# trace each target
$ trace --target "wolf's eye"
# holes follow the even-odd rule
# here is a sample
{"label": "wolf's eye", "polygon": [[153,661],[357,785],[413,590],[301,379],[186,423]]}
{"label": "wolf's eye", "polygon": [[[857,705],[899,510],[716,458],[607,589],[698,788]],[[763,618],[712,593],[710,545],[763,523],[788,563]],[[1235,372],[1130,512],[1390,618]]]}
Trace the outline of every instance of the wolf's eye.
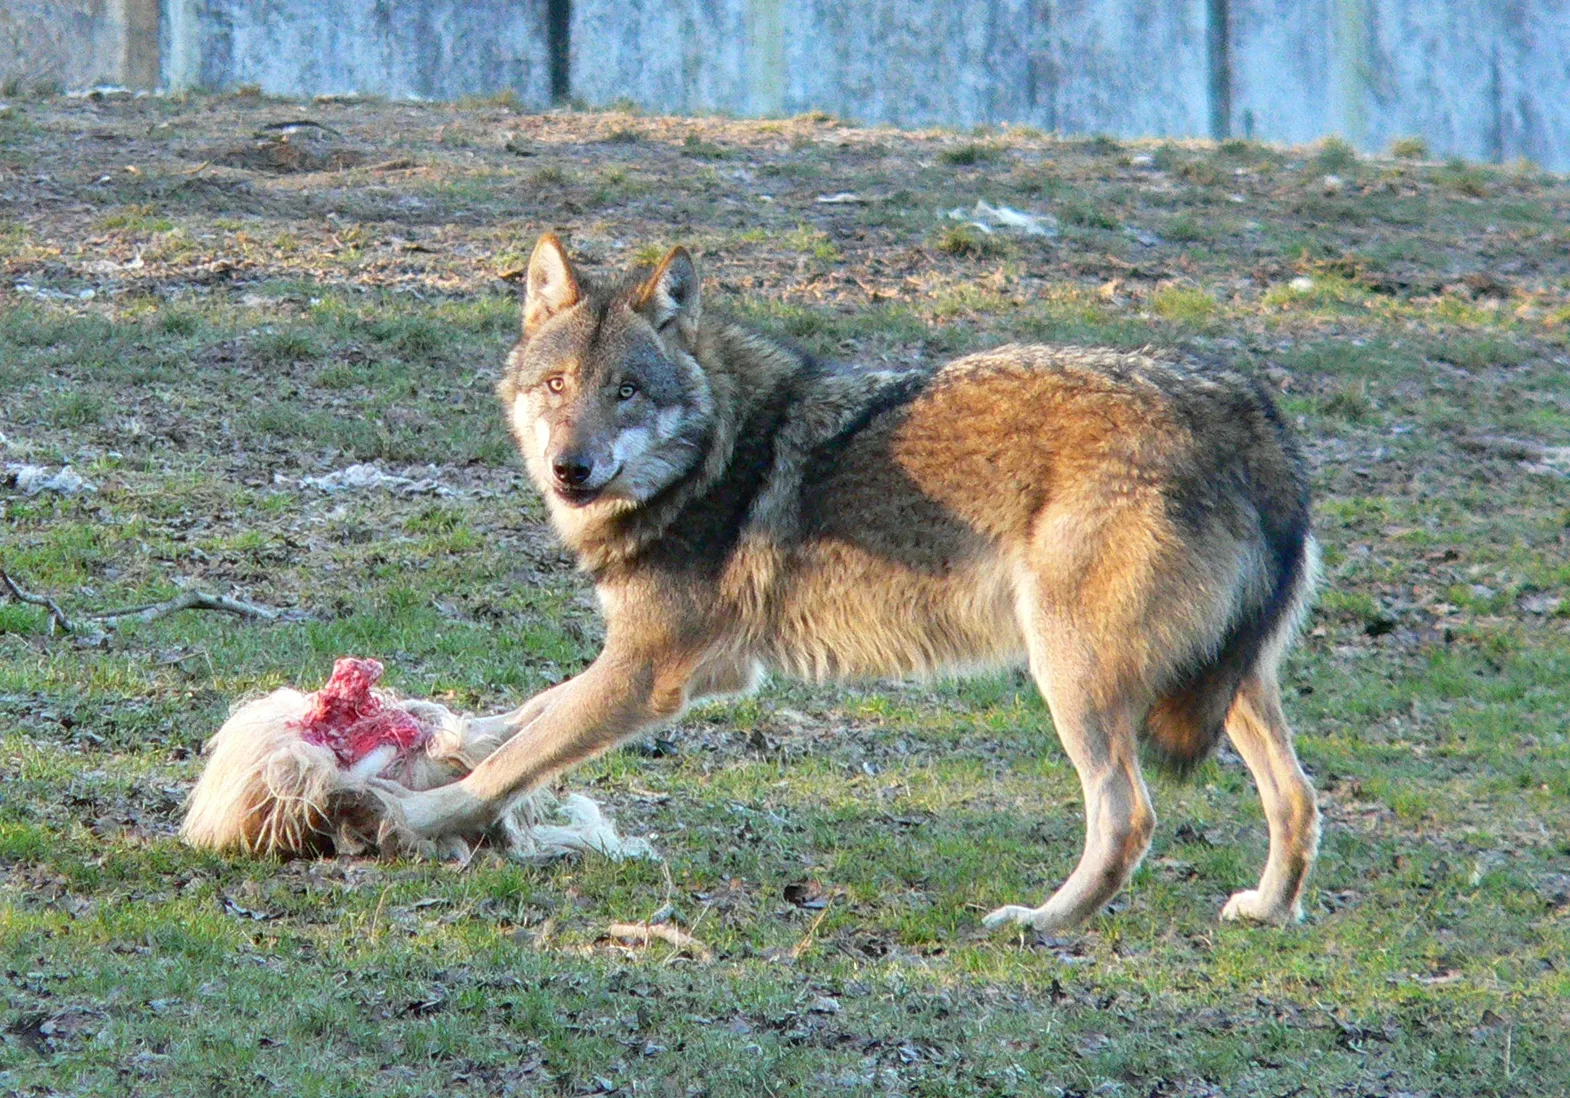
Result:
{"label": "wolf's eye", "polygon": [[623,382],[618,390],[618,397],[622,400],[628,400],[638,393],[638,387],[633,382]]}
{"label": "wolf's eye", "polygon": [[545,383],[548,390],[553,393],[561,393],[565,386],[564,379],[560,376],[552,376]]}

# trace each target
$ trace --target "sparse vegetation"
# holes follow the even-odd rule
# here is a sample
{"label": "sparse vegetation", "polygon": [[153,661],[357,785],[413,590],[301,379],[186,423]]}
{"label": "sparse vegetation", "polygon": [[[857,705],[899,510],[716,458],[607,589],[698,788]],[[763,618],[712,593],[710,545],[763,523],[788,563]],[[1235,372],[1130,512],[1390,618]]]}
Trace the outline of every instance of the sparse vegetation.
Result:
{"label": "sparse vegetation", "polygon": [[1165,319],[1191,325],[1202,325],[1211,319],[1217,311],[1217,303],[1209,293],[1197,288],[1179,285],[1170,285],[1159,288],[1152,298],[1152,306],[1156,314]]}
{"label": "sparse vegetation", "polygon": [[1390,147],[1391,154],[1394,158],[1409,160],[1423,160],[1428,158],[1429,154],[1427,143],[1423,138],[1415,136],[1393,138]]}
{"label": "sparse vegetation", "polygon": [[1009,242],[992,233],[970,224],[961,223],[944,227],[936,233],[933,239],[933,248],[946,255],[974,259],[989,259],[1007,256],[1012,250]]}
{"label": "sparse vegetation", "polygon": [[264,363],[277,364],[313,360],[322,354],[313,332],[298,327],[263,333],[254,340],[255,355]]}
{"label": "sparse vegetation", "polygon": [[689,134],[682,141],[682,152],[687,156],[703,160],[722,160],[726,158],[726,150],[720,145],[703,139],[695,134]]}
{"label": "sparse vegetation", "polygon": [[1176,174],[1187,182],[1200,186],[1216,186],[1225,179],[1221,168],[1209,160],[1192,159],[1182,161],[1175,167]]}
{"label": "sparse vegetation", "polygon": [[1483,198],[1489,195],[1489,173],[1480,166],[1470,164],[1462,157],[1451,157],[1446,161],[1439,178],[1460,195],[1472,198]]}
{"label": "sparse vegetation", "polygon": [[1058,215],[1064,224],[1080,227],[1107,230],[1116,230],[1121,225],[1115,214],[1094,199],[1074,199],[1061,203],[1058,209]]}
{"label": "sparse vegetation", "polygon": [[1314,163],[1317,168],[1328,173],[1345,174],[1358,165],[1359,159],[1355,149],[1343,138],[1332,136],[1319,141],[1314,157]]}
{"label": "sparse vegetation", "polygon": [[[308,612],[308,621],[267,625],[189,614],[121,628],[105,648],[50,635],[44,610],[0,599],[0,1093],[77,1095],[348,1094],[955,1095],[1563,1097],[1570,1074],[1570,567],[1570,385],[1570,186],[1536,170],[1355,159],[1349,149],[1062,140],[1002,127],[973,138],[849,130],[822,116],[759,122],[515,111],[513,105],[312,104],[311,115],[345,135],[308,158],[222,161],[211,154],[300,107],[248,97],[90,103],[32,100],[0,116],[0,190],[0,458],[76,469],[97,490],[73,498],[0,489],[0,565],[79,612],[165,598],[185,581]],[[869,363],[928,361],[1017,339],[1174,346],[1256,370],[1300,430],[1314,478],[1326,591],[1287,667],[1287,702],[1327,817],[1305,925],[1278,933],[1215,923],[1222,899],[1257,874],[1266,842],[1256,792],[1229,751],[1184,782],[1155,774],[1156,847],[1116,909],[1073,936],[988,939],[976,920],[997,902],[1043,896],[1078,858],[1081,791],[1029,680],[1011,671],[964,682],[768,687],[753,699],[696,709],[646,747],[614,752],[567,779],[605,802],[624,832],[654,837],[663,865],[247,861],[190,852],[172,834],[203,741],[235,698],[290,682],[314,685],[345,652],[386,658],[394,687],[472,710],[499,711],[585,665],[599,642],[592,596],[555,547],[495,404],[493,381],[519,321],[512,273],[546,227],[604,271],[687,244],[706,273],[704,300],[827,357]],[[323,494],[304,479],[363,460],[438,482],[450,495]],[[610,941],[606,926],[662,910],[715,950],[713,963]],[[981,232],[946,216],[981,199],[1059,217],[1059,238]],[[1320,174],[1362,182],[1325,196]]]}
{"label": "sparse vegetation", "polygon": [[1001,158],[1001,150],[993,145],[972,142],[942,150],[939,155],[939,160],[946,165],[966,167],[995,161]]}

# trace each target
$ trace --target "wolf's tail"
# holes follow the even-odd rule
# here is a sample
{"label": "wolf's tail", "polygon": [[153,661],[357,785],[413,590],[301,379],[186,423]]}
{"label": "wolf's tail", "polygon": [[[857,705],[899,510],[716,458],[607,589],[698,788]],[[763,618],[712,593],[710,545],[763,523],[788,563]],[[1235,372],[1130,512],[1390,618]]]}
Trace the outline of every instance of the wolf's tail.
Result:
{"label": "wolf's tail", "polygon": [[1146,715],[1143,741],[1159,765],[1183,774],[1210,756],[1223,733],[1225,721],[1241,683],[1251,672],[1263,667],[1273,670],[1300,627],[1310,607],[1319,571],[1319,549],[1305,524],[1274,540],[1274,582],[1271,596],[1254,611],[1236,620],[1213,657],[1187,674],[1180,675]]}

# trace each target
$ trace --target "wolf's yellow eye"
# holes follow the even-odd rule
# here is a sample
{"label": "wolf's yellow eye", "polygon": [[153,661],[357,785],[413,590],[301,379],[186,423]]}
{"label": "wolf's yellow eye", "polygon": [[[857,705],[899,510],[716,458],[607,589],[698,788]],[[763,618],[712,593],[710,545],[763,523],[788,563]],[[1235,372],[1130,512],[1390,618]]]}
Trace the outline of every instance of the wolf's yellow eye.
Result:
{"label": "wolf's yellow eye", "polygon": [[625,382],[618,388],[618,395],[621,400],[627,400],[632,398],[638,391],[637,386],[630,382]]}
{"label": "wolf's yellow eye", "polygon": [[546,380],[546,386],[549,391],[553,393],[558,393],[562,392],[565,386],[564,379],[560,376],[554,376]]}

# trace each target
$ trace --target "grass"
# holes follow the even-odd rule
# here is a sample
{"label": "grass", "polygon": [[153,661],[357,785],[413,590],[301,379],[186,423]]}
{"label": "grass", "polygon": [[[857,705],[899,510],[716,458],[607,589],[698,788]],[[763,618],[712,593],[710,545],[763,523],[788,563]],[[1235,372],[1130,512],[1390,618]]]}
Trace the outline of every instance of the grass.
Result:
{"label": "grass", "polygon": [[970,224],[957,224],[944,227],[932,236],[932,245],[937,251],[950,256],[980,260],[1004,257],[1014,254],[1015,248],[1009,241]]}
{"label": "grass", "polygon": [[[5,460],[73,466],[98,489],[74,498],[0,491],[5,568],[76,613],[167,597],[187,581],[307,614],[272,626],[194,613],[122,628],[101,648],[52,637],[40,609],[0,600],[0,1092],[100,1095],[294,1094],[1013,1095],[1067,1094],[1564,1096],[1570,1073],[1570,723],[1570,517],[1562,468],[1463,447],[1475,435],[1570,446],[1570,244],[1563,179],[1488,166],[1358,158],[1343,149],[1058,140],[1010,129],[976,138],[850,130],[823,116],[755,123],[568,112],[519,117],[510,103],[311,105],[370,165],[408,157],[416,169],[267,173],[198,164],[277,109],[253,98],[95,104],[29,99],[0,119],[0,158],[27,166],[0,231],[0,429]],[[1304,926],[1273,932],[1217,924],[1221,902],[1256,877],[1266,849],[1262,814],[1247,774],[1227,751],[1184,782],[1153,773],[1158,836],[1131,888],[1081,932],[1055,939],[984,936],[978,918],[995,904],[1044,896],[1078,858],[1080,787],[1026,676],[813,688],[774,682],[755,698],[691,711],[654,751],[618,750],[565,779],[603,801],[626,833],[652,836],[664,863],[255,862],[188,851],[172,834],[203,743],[233,699],[285,683],[315,684],[344,652],[384,657],[397,689],[494,712],[583,667],[599,646],[592,596],[557,549],[514,455],[491,388],[518,321],[515,291],[495,276],[518,267],[544,227],[605,269],[689,245],[706,274],[705,301],[824,356],[874,364],[940,358],[1017,339],[1174,346],[1258,371],[1305,438],[1326,589],[1285,672],[1288,706],[1327,818]],[[449,496],[324,495],[302,481],[359,460],[440,480]],[[605,927],[664,907],[716,951],[712,963],[610,943]],[[1008,197],[1067,226],[1058,240],[978,233],[941,213]],[[73,134],[115,135],[113,183]],[[482,136],[528,124],[528,158]],[[1479,271],[1509,284],[1480,293],[1460,280]],[[1324,197],[1327,172],[1361,181]]]}
{"label": "grass", "polygon": [[968,167],[992,163],[1000,159],[1003,151],[996,146],[971,142],[942,150],[938,158],[942,164],[959,167]]}
{"label": "grass", "polygon": [[1217,304],[1214,298],[1204,290],[1176,285],[1170,285],[1159,289],[1152,297],[1151,304],[1156,314],[1165,319],[1188,325],[1203,325],[1217,312]]}
{"label": "grass", "polygon": [[1417,136],[1396,137],[1390,143],[1390,152],[1392,156],[1399,159],[1414,160],[1423,160],[1428,158],[1429,154],[1428,145],[1423,138]]}
{"label": "grass", "polygon": [[1340,137],[1332,136],[1319,141],[1313,162],[1317,168],[1328,173],[1345,173],[1355,168],[1359,161],[1358,154],[1349,142]]}

